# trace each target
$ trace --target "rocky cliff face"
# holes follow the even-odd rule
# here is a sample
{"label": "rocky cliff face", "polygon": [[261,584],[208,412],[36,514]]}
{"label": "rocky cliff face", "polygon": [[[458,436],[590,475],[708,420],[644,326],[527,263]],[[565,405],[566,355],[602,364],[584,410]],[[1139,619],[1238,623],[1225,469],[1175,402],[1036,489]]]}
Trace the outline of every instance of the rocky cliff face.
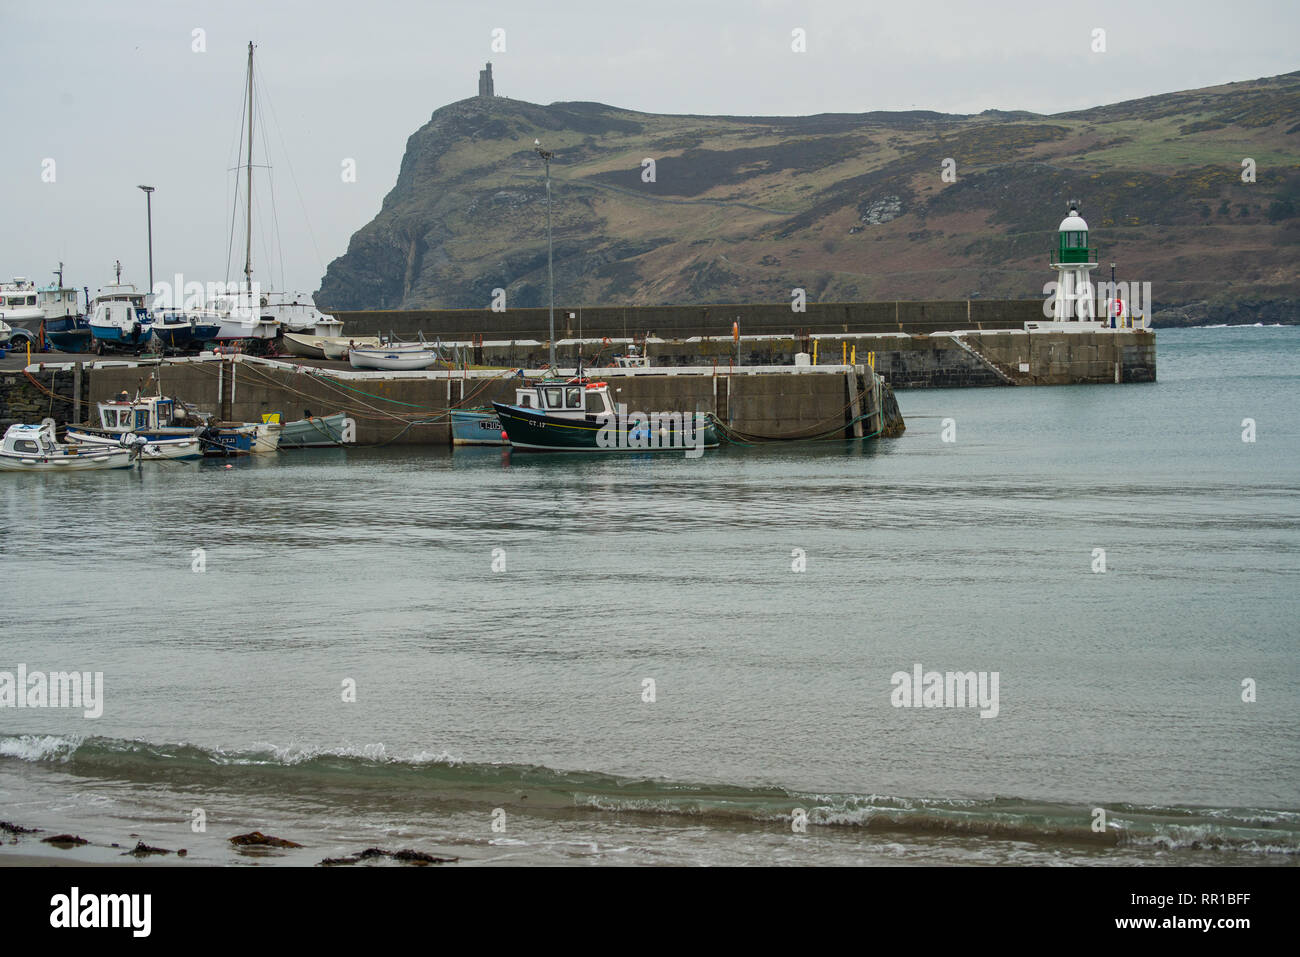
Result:
{"label": "rocky cliff face", "polygon": [[[1238,308],[1282,314],[1300,295],[1300,72],[1287,76],[1167,95],[1057,116],[992,112],[970,117],[918,112],[775,118],[650,115],[592,103],[533,104],[505,98],[476,97],[441,108],[409,139],[397,182],[377,216],[353,236],[346,253],[329,265],[316,301],[331,310],[486,307],[501,288],[508,308],[546,303],[546,200],[542,162],[533,150],[534,138],[551,150],[556,307],[584,304],[672,304],[788,300],[797,286],[812,300],[1037,297],[1053,274],[1046,266],[1066,199],[1079,198],[1103,262],[1102,279],[1116,261],[1117,278],[1150,282],[1158,309],[1204,301],[1207,315],[1232,316]],[[1241,179],[1246,157],[1254,161],[1254,183]]]}

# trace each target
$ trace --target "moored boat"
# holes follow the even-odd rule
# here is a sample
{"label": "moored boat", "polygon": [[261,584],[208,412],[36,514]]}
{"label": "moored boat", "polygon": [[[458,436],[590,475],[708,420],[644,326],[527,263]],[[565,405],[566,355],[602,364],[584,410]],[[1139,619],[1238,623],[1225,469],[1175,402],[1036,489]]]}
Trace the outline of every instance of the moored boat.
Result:
{"label": "moored boat", "polygon": [[16,424],[9,427],[0,442],[0,470],[13,471],[80,471],[98,469],[131,468],[136,457],[132,449],[114,448],[98,445],[61,444],[57,442],[52,424],[47,422],[39,425]]}
{"label": "moored boat", "polygon": [[159,395],[130,398],[123,392],[116,399],[98,402],[99,424],[82,423],[68,425],[67,434],[83,441],[118,445],[128,436],[143,438],[150,442],[168,442],[179,439],[195,439],[203,423],[178,406],[174,399]]}
{"label": "moored boat", "polygon": [[485,407],[476,409],[453,410],[450,414],[452,441],[453,445],[509,445],[499,417],[494,410]]}
{"label": "moored boat", "polygon": [[264,453],[278,451],[282,429],[281,423],[277,421],[269,421],[254,425],[254,439],[251,449],[252,453]]}
{"label": "moored boat", "polygon": [[544,380],[536,385],[517,389],[515,405],[492,402],[512,448],[537,451],[689,451],[718,447],[718,435],[712,422],[700,413],[627,413],[626,408],[613,405],[606,383],[577,378],[566,381]]}
{"label": "moored boat", "polygon": [[154,460],[168,460],[181,461],[202,458],[202,448],[197,435],[162,439],[154,439],[128,432],[117,438],[91,432],[86,432],[75,426],[69,426],[66,431],[67,439],[88,447],[99,446],[110,449],[121,448],[136,452],[141,461]]}
{"label": "moored boat", "polygon": [[279,448],[300,448],[342,445],[347,416],[341,412],[330,416],[315,417],[307,413],[304,419],[283,424],[280,433]]}

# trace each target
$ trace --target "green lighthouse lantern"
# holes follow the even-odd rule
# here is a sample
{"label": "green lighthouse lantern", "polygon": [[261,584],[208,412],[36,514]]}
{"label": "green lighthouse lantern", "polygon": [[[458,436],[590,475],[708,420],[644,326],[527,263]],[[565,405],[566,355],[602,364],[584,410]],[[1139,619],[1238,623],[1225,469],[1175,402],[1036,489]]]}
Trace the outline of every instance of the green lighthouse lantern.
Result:
{"label": "green lighthouse lantern", "polygon": [[1079,201],[1072,200],[1069,204],[1069,214],[1058,227],[1058,244],[1052,256],[1052,266],[1058,273],[1057,289],[1053,306],[1053,319],[1057,322],[1079,321],[1088,322],[1096,321],[1096,309],[1093,301],[1094,289],[1090,280],[1090,272],[1097,267],[1097,250],[1090,247],[1087,222],[1079,215]]}
{"label": "green lighthouse lantern", "polygon": [[1091,251],[1088,242],[1088,225],[1079,215],[1077,202],[1071,202],[1069,216],[1060,225],[1058,235],[1058,263],[1081,263],[1090,262]]}

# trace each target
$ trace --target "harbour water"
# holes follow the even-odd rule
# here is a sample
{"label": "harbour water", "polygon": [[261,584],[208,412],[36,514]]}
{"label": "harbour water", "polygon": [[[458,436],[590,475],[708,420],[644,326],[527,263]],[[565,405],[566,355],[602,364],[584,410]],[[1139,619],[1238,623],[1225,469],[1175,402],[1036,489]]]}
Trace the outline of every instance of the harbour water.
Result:
{"label": "harbour water", "polygon": [[[1106,863],[1292,865],[1300,859],[1300,327],[1161,330],[1160,382],[1138,385],[899,392],[907,434],[878,444],[718,450],[700,457],[511,455],[498,449],[319,449],[227,462],[152,463],[137,472],[5,476],[0,485],[1,670],[104,672],[104,710],[0,708],[0,816],[21,826],[79,833],[97,846],[55,854],[116,856],[109,842],[188,848],[190,862],[308,864],[375,846],[449,852],[469,863]],[[997,716],[969,707],[894,707],[892,675],[922,669],[999,674]],[[232,849],[226,838],[256,829],[306,845],[251,858]],[[1,855],[39,852],[34,835],[0,850]]]}

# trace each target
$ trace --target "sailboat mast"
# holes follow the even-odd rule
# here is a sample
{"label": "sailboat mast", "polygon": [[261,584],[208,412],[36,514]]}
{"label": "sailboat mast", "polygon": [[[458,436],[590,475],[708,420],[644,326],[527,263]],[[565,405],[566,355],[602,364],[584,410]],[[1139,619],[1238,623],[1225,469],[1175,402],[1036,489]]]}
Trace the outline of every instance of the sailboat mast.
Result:
{"label": "sailboat mast", "polygon": [[252,272],[251,257],[252,178],[253,118],[253,42],[249,40],[248,51],[248,150],[247,177],[246,262],[244,269],[247,289],[251,290],[251,276]]}

